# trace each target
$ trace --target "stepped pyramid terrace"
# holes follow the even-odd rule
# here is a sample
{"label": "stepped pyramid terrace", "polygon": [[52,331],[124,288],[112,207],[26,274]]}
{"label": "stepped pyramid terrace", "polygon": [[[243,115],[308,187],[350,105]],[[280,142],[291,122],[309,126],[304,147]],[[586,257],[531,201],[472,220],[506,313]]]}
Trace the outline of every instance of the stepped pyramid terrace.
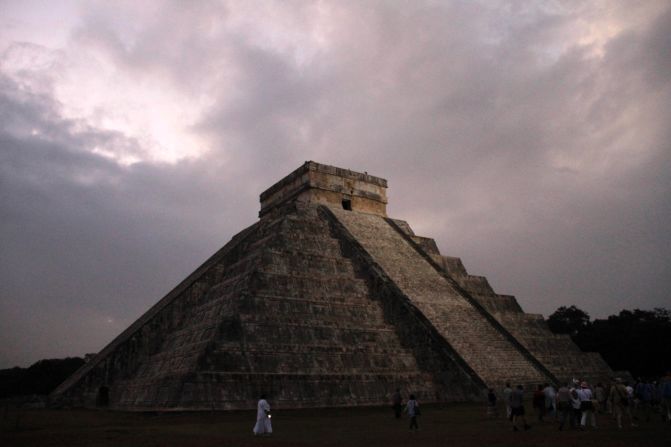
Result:
{"label": "stepped pyramid terrace", "polygon": [[267,393],[276,408],[290,408],[387,404],[395,387],[416,394],[422,402],[480,400],[486,387],[501,388],[506,381],[531,385],[547,382],[555,383],[576,377],[599,380],[614,374],[598,354],[582,352],[568,337],[551,333],[541,315],[525,314],[513,296],[496,294],[484,277],[469,275],[459,258],[443,256],[432,239],[414,234],[409,223],[386,216],[386,179],[308,161],[261,194],[260,220],[238,234],[53,392],[54,404],[84,406],[106,405],[119,410],[198,410],[255,408],[260,393]]}

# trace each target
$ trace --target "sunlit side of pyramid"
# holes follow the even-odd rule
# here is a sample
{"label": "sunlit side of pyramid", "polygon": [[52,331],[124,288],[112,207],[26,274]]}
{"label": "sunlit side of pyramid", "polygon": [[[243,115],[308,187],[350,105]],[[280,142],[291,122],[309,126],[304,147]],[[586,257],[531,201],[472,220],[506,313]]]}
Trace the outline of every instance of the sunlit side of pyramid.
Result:
{"label": "sunlit side of pyramid", "polygon": [[469,275],[458,258],[442,256],[433,240],[415,235],[407,223],[386,217],[386,179],[312,162],[307,162],[261,194],[260,220],[242,231],[57,389],[50,398],[57,405],[105,406],[131,410],[227,409],[254,408],[260,393],[267,393],[277,407],[286,408],[384,404],[395,387],[414,393],[424,402],[480,399],[486,386],[501,387],[504,381],[529,385],[578,377],[604,380],[613,373],[598,354],[581,352],[568,337],[551,334],[541,316],[525,314],[512,296],[496,294],[483,277]]}

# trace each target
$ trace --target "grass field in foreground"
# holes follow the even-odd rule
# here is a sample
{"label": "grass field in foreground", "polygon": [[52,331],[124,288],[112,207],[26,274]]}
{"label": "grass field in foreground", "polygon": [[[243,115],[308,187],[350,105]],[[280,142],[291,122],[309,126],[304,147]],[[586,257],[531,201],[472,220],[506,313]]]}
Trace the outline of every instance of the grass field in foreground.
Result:
{"label": "grass field in foreground", "polygon": [[278,410],[273,412],[273,437],[256,439],[252,434],[256,411],[242,411],[203,413],[134,413],[87,410],[29,410],[3,409],[0,427],[0,447],[97,446],[151,447],[156,446],[292,446],[344,446],[349,447],[370,446],[559,446],[599,446],[610,447],[671,446],[671,425],[663,423],[656,413],[650,422],[641,421],[638,428],[618,430],[613,419],[607,415],[598,415],[598,429],[583,431],[559,431],[556,422],[535,423],[532,414],[528,415],[532,426],[529,431],[513,433],[509,422],[503,418],[486,418],[484,406],[473,404],[454,404],[450,405],[424,405],[419,421],[421,431],[415,434],[408,431],[408,419],[395,420],[390,408],[317,409],[311,410]]}

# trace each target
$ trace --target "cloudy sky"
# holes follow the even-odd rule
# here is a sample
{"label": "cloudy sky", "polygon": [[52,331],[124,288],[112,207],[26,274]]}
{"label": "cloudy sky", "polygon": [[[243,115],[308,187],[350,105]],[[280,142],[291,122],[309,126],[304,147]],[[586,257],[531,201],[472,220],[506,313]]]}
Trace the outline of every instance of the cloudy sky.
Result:
{"label": "cloudy sky", "polygon": [[461,257],[471,274],[486,275],[497,292],[516,295],[525,311],[550,315],[558,306],[575,304],[597,318],[627,308],[671,307],[671,4],[668,0],[556,1],[489,0],[399,1],[54,1],[0,0],[0,368],[29,365],[37,359],[81,355],[99,350],[236,233],[256,220],[260,192],[309,159],[388,178],[389,215],[407,220],[418,234],[435,238],[443,254]]}

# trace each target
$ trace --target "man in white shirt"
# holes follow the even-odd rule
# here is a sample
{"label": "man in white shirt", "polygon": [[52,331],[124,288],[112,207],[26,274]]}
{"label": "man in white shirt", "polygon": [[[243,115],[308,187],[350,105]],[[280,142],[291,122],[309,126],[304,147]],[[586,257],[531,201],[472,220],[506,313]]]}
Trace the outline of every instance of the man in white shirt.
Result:
{"label": "man in white shirt", "polygon": [[573,387],[570,388],[570,400],[572,412],[572,420],[571,427],[577,427],[580,425],[581,411],[581,401],[578,393],[579,387],[579,383],[574,380]]}
{"label": "man in white shirt", "polygon": [[581,406],[580,407],[582,415],[581,420],[581,429],[585,428],[588,419],[591,419],[592,425],[595,429],[597,427],[596,422],[596,417],[592,400],[592,392],[587,383],[586,382],[582,382],[580,387],[577,391]]}
{"label": "man in white shirt", "polygon": [[545,398],[545,406],[546,414],[552,414],[556,420],[557,419],[556,396],[556,392],[553,386],[547,383],[546,383],[543,391]]}

